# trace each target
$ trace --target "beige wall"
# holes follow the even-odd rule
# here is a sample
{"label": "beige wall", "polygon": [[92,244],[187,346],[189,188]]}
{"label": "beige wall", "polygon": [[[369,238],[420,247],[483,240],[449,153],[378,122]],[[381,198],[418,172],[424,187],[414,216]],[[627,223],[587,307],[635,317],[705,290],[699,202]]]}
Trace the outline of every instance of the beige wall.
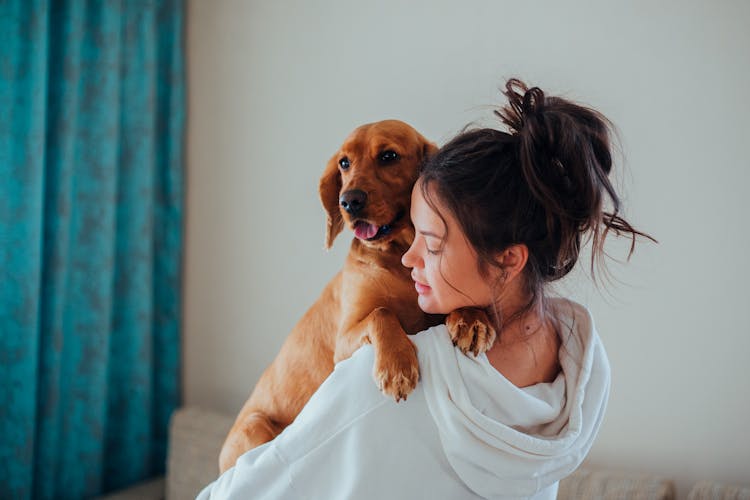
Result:
{"label": "beige wall", "polygon": [[[654,2],[358,1],[287,1],[193,0],[189,2],[188,46],[189,82],[188,180],[184,336],[184,402],[236,413],[295,322],[342,263],[352,233],[345,232],[328,254],[322,250],[324,215],[315,190],[325,162],[350,130],[363,123],[386,118],[403,119],[440,144],[470,120],[492,121],[490,106],[501,102],[496,90],[504,78],[517,75],[547,90],[589,103],[609,116],[619,128],[626,166],[621,176],[628,219],[660,240],[658,245],[642,244],[629,265],[611,265],[620,283],[601,294],[582,273],[567,281],[563,290],[592,308],[613,367],[613,386],[608,415],[590,458],[596,464],[651,471],[678,478],[681,492],[696,479],[713,478],[750,485],[750,385],[748,381],[750,280],[747,191],[750,184],[750,58],[750,2]],[[611,250],[622,257],[625,245],[614,245]]]}

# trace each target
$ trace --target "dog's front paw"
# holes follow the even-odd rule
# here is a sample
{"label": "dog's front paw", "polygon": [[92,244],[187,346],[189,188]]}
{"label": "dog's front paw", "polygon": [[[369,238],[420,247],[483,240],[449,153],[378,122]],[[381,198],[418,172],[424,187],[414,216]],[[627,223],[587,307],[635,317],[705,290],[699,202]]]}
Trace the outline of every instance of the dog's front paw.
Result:
{"label": "dog's front paw", "polygon": [[487,316],[484,310],[473,308],[460,308],[450,313],[446,319],[446,326],[450,334],[454,344],[459,347],[464,354],[471,352],[476,356],[480,353],[485,352],[494,344],[496,337],[496,333]]}
{"label": "dog's front paw", "polygon": [[378,387],[384,394],[392,396],[398,403],[401,399],[406,400],[408,395],[413,391],[419,380],[418,360],[415,346],[408,338],[404,338],[402,345],[397,348],[390,346],[386,352],[377,352],[373,369],[373,377]]}

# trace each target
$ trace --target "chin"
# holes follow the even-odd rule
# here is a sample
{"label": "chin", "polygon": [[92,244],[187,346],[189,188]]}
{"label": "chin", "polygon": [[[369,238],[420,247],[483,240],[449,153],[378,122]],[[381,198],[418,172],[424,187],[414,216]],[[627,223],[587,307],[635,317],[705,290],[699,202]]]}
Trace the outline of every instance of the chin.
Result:
{"label": "chin", "polygon": [[439,306],[432,301],[422,296],[418,296],[418,304],[420,308],[424,313],[431,314],[446,314],[446,312],[442,310]]}

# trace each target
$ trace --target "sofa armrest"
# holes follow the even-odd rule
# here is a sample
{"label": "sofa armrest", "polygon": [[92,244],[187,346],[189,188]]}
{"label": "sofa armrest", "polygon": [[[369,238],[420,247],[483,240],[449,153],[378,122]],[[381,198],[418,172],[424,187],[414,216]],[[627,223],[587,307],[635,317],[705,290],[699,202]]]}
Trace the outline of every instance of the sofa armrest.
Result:
{"label": "sofa armrest", "polygon": [[169,448],[167,462],[166,499],[171,500],[194,499],[203,488],[219,476],[218,459],[222,444],[233,423],[234,418],[214,412],[191,407],[177,409],[172,416],[169,429]]}
{"label": "sofa armrest", "polygon": [[622,499],[637,500],[673,500],[675,496],[675,487],[671,480],[651,475],[618,471],[596,470],[585,468],[580,468],[559,483],[558,500],[618,500]]}
{"label": "sofa armrest", "polygon": [[164,500],[165,496],[165,477],[158,477],[158,478],[142,482],[127,488],[98,498],[98,500]]}

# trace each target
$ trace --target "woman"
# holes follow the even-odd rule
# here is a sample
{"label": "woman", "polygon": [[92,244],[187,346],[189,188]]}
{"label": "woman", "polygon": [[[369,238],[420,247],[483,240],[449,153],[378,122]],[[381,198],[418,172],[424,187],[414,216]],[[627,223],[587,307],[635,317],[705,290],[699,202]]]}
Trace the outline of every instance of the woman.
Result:
{"label": "woman", "polygon": [[373,350],[367,345],[339,364],[291,425],[276,439],[243,455],[235,466],[201,492],[198,498],[301,498],[322,499],[355,498],[556,498],[557,482],[577,468],[589,450],[602,420],[609,389],[609,364],[588,310],[569,300],[547,298],[545,285],[566,275],[577,262],[583,237],[592,239],[592,271],[603,254],[603,242],[610,230],[631,236],[642,235],[618,215],[619,199],[608,178],[612,165],[607,120],[597,112],[511,80],[505,86],[509,104],[497,113],[511,133],[486,128],[460,133],[427,162],[413,191],[411,213],[416,236],[402,263],[411,269],[423,311],[444,314],[461,307],[483,308],[498,335],[485,354],[465,354],[454,345],[444,324],[413,336],[419,357],[421,381],[407,402],[399,404],[381,394],[371,381]]}

